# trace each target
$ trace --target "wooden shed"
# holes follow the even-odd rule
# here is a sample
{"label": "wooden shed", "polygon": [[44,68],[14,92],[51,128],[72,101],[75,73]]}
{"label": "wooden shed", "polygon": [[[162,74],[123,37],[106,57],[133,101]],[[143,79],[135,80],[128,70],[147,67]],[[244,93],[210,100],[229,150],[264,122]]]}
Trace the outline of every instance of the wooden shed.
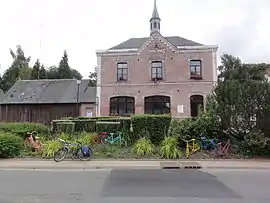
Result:
{"label": "wooden shed", "polygon": [[78,81],[74,79],[60,79],[50,80],[46,79],[44,80],[18,80],[1,99],[0,117],[2,122],[38,122],[46,124],[50,124],[51,120],[72,116],[72,117],[81,116],[85,116],[85,113],[90,111],[91,115],[95,115],[96,104],[96,87],[89,87],[89,79]]}

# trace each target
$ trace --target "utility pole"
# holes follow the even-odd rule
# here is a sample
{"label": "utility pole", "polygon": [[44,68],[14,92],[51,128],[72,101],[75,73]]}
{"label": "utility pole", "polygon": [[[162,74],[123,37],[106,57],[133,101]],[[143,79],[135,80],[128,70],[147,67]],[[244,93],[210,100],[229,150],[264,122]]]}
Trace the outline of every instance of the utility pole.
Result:
{"label": "utility pole", "polygon": [[[39,56],[40,66],[42,64],[41,60],[42,62],[42,37],[44,24],[42,23],[40,23],[39,26],[40,30],[39,28],[40,32],[40,42],[39,46],[40,52]],[[38,78],[37,78],[39,81],[40,77],[40,69],[39,67],[38,71],[37,75],[38,73]]]}

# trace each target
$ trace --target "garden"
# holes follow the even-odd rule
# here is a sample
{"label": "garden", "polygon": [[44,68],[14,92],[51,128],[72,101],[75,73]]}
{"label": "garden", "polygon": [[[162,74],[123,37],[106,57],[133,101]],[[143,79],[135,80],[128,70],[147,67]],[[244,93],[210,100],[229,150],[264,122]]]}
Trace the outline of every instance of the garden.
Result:
{"label": "garden", "polygon": [[[59,138],[74,144],[78,141],[84,145],[90,146],[93,152],[93,159],[183,159],[187,158],[194,159],[225,158],[239,158],[255,156],[263,156],[268,155],[270,150],[268,142],[263,143],[261,135],[258,134],[256,140],[241,140],[231,132],[227,132],[223,131],[218,121],[212,116],[210,112],[201,112],[199,116],[195,119],[189,118],[180,120],[172,118],[170,115],[135,115],[129,118],[113,116],[112,117],[74,118],[64,118],[60,120],[54,120],[50,128],[44,125],[36,123],[4,123],[0,125],[0,155],[3,159],[12,157],[48,159],[53,158],[55,152],[61,148],[63,145]],[[36,132],[34,141],[29,140],[29,132]]]}
{"label": "garden", "polygon": [[[50,127],[36,123],[0,123],[0,158],[19,157],[29,157],[49,159],[53,157],[56,151],[63,147],[62,139],[73,144],[79,142],[83,145],[90,146],[94,154],[93,159],[172,159],[188,158],[192,159],[227,158],[269,157],[270,153],[270,84],[265,76],[270,67],[266,64],[243,64],[238,58],[225,54],[222,58],[222,66],[218,68],[220,73],[212,94],[207,97],[205,107],[196,118],[189,118],[181,119],[173,118],[169,115],[134,115],[130,117],[111,116],[103,117],[93,117],[63,118],[59,120],[53,120]],[[31,132],[36,132],[35,139],[31,139]]]}

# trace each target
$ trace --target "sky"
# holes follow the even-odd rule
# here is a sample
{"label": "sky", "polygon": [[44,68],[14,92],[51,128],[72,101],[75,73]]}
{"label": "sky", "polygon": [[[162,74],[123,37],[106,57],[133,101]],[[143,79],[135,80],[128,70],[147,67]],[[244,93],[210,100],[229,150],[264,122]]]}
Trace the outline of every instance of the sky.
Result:
{"label": "sky", "polygon": [[[154,0],[45,0],[0,0],[0,74],[12,64],[12,58],[8,49],[16,50],[16,45],[21,45],[26,56],[31,56],[31,66],[37,58],[47,67],[59,64],[65,49],[68,53],[70,66],[80,71],[84,78],[88,77],[90,71],[94,71],[96,64],[96,50],[104,50],[133,37],[146,37],[150,35],[150,26],[149,22],[153,8]],[[165,0],[157,0],[158,11],[161,19],[161,35],[166,36],[180,36],[203,44],[219,46],[219,57],[225,52],[239,57],[245,62],[270,62],[270,28],[269,24],[270,14],[270,0]]]}

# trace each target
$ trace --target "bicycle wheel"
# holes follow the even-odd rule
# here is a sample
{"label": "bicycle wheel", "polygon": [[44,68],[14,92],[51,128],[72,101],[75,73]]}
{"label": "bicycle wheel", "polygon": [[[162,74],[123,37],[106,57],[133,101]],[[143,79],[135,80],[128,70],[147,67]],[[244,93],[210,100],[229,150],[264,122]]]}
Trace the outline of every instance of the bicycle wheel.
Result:
{"label": "bicycle wheel", "polygon": [[105,135],[101,137],[101,144],[106,145],[111,143],[106,139],[109,138]]}
{"label": "bicycle wheel", "polygon": [[59,162],[63,160],[64,160],[64,159],[66,156],[68,151],[66,150],[68,149],[62,148],[58,150],[54,155],[54,160],[55,162]]}

